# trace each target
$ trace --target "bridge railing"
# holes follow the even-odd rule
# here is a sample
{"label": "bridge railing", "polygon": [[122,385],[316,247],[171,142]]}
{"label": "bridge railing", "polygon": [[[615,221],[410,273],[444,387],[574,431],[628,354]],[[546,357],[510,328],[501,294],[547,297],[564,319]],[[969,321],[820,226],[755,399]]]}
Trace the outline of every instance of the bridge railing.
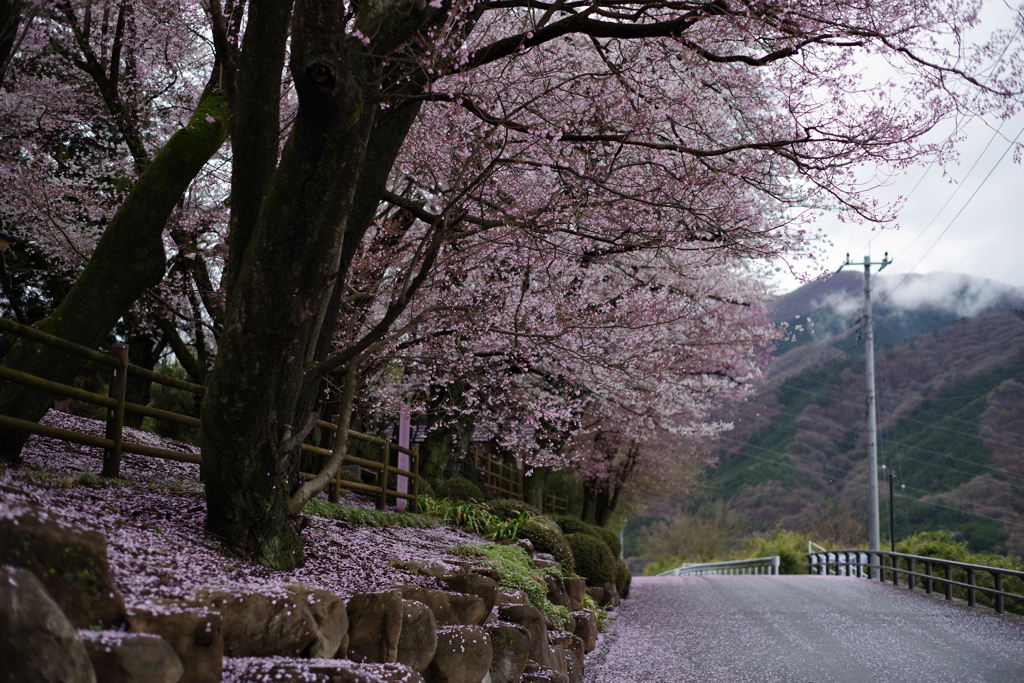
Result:
{"label": "bridge railing", "polygon": [[834,566],[836,575],[847,576],[855,576],[861,578],[868,578],[869,574],[858,567],[867,563],[866,555],[857,558],[859,563],[850,561],[844,551],[831,551],[811,541],[808,541],[808,555],[810,568],[808,573],[822,573],[817,568],[819,556],[823,558],[825,566]]}
{"label": "bridge railing", "polygon": [[705,563],[695,563],[685,564],[677,568],[658,574],[658,576],[692,576],[715,575],[736,575],[740,574],[753,575],[779,575],[780,559],[779,555],[741,560]]}
{"label": "bridge railing", "polygon": [[808,574],[860,576],[863,570],[882,581],[889,581],[898,586],[902,576],[906,578],[907,586],[913,591],[919,579],[927,594],[931,594],[941,587],[947,600],[954,600],[954,593],[973,607],[978,603],[979,593],[990,598],[991,606],[1000,614],[1005,613],[1005,599],[1013,600],[1017,606],[1024,608],[1024,594],[1007,590],[1012,587],[1024,593],[1024,572],[1008,569],[960,562],[938,558],[883,551],[860,549],[845,549],[808,553]]}

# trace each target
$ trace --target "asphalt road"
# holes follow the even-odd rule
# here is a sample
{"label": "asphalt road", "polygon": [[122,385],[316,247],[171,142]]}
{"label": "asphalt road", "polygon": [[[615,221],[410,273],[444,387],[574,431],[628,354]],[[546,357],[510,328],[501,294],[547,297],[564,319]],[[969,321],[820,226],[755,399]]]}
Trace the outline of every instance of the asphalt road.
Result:
{"label": "asphalt road", "polygon": [[664,577],[634,578],[631,598],[616,609],[614,626],[587,658],[585,683],[1019,683],[1024,683],[1024,625],[865,579],[812,576],[721,576],[717,577]]}

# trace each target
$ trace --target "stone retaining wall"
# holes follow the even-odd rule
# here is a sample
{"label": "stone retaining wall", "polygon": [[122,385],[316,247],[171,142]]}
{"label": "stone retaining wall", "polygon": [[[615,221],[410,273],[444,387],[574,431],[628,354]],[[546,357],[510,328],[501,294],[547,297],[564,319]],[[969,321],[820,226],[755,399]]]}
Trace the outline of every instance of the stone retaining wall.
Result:
{"label": "stone retaining wall", "polygon": [[112,581],[106,557],[106,540],[101,534],[72,527],[41,510],[28,509],[18,517],[0,520],[0,661],[7,662],[14,680],[66,683],[212,683],[221,681],[226,658],[237,683],[294,682],[514,683],[581,683],[584,655],[595,647],[598,628],[595,613],[582,607],[585,589],[601,604],[614,607],[618,601],[614,585],[587,588],[582,579],[545,577],[550,600],[571,610],[565,630],[557,628],[519,591],[501,592],[495,570],[463,564],[455,569],[442,565],[405,564],[407,571],[435,577],[447,590],[400,585],[386,591],[353,595],[347,600],[323,590],[293,583],[275,593],[199,590],[188,600],[157,601],[128,610]]}

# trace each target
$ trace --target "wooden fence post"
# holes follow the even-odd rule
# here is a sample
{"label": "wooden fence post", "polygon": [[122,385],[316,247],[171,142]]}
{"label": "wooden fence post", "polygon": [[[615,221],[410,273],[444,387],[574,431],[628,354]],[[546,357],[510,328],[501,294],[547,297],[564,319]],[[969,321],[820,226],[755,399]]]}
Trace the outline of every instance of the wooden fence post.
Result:
{"label": "wooden fence post", "polygon": [[420,456],[418,446],[416,446],[411,448],[413,453],[414,473],[412,493],[413,497],[412,506],[412,512],[420,512],[420,508],[418,504],[418,500],[420,493]]}
{"label": "wooden fence post", "polygon": [[[341,479],[341,471],[345,461],[343,459],[341,465],[339,465],[338,470],[332,478],[328,490],[328,496],[329,502],[336,504],[340,503]],[[329,447],[333,452],[336,440],[340,437],[337,430],[326,430],[330,434]],[[332,417],[332,423],[337,425],[338,419],[337,414]]]}
{"label": "wooden fence post", "polygon": [[341,470],[341,466],[340,466],[332,479],[329,490],[329,502],[336,504],[340,502],[341,478],[340,474]]}
{"label": "wooden fence post", "polygon": [[119,366],[113,370],[113,376],[109,389],[109,396],[117,401],[117,407],[107,409],[106,430],[106,438],[114,442],[113,447],[105,450],[103,465],[101,475],[112,478],[119,477],[122,451],[122,436],[124,421],[124,413],[128,366],[128,345],[123,343],[114,343],[109,353],[119,362]]}
{"label": "wooden fence post", "polygon": [[383,453],[383,467],[381,471],[379,484],[382,488],[377,502],[376,509],[381,510],[386,510],[386,502],[389,473],[390,447],[390,443],[385,443]]}

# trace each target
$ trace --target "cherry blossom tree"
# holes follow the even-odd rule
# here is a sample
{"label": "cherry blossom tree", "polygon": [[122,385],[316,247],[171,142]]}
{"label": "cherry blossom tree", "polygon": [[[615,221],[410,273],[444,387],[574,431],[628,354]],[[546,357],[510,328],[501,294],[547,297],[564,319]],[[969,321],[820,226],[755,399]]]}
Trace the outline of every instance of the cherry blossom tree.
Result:
{"label": "cherry blossom tree", "polygon": [[[1010,112],[1023,70],[1012,27],[979,48],[940,38],[959,35],[978,19],[972,3],[895,0],[865,6],[841,1],[664,3],[381,0],[375,4],[273,0],[247,6],[210,0],[206,84],[187,126],[168,125],[152,159],[131,155],[138,177],[108,222],[75,286],[41,328],[94,345],[143,292],[165,275],[164,231],[182,197],[230,131],[231,171],[226,263],[220,283],[225,296],[215,366],[203,407],[203,471],[211,530],[270,566],[291,566],[302,554],[294,516],[324,477],[297,489],[297,459],[325,374],[342,372],[349,406],[361,366],[389,347],[402,350],[401,328],[439,345],[446,326],[433,322],[435,334],[418,333],[415,303],[428,287],[439,300],[437,314],[456,310],[476,294],[430,277],[441,261],[456,275],[465,240],[512,247],[504,258],[484,251],[470,263],[509,265],[521,292],[538,280],[530,254],[565,249],[566,270],[546,273],[537,298],[553,308],[536,331],[492,326],[477,341],[524,354],[529,363],[504,364],[524,380],[558,365],[537,339],[556,347],[567,336],[543,327],[588,279],[579,273],[605,268],[608,290],[660,251],[695,254],[693,280],[707,268],[728,268],[734,259],[801,251],[799,229],[820,208],[863,220],[884,220],[888,214],[865,198],[855,170],[865,161],[903,165],[948,151],[921,137],[943,118],[983,111]],[[661,282],[586,301],[605,303],[581,313],[605,320],[608,306],[655,311],[671,286]],[[394,223],[419,234],[418,247],[389,260],[394,244],[377,218],[384,202],[418,220]],[[110,36],[84,21],[85,7],[53,4],[76,40],[75,54],[88,67],[89,53],[77,36]],[[856,62],[865,55],[890,61],[901,71],[890,87],[874,88]],[[394,284],[375,309],[352,305],[360,273]],[[37,351],[18,347],[4,362],[59,375]],[[0,397],[0,411],[37,417],[46,401],[26,401],[9,393]],[[609,334],[593,345],[575,344],[595,356],[602,345],[628,359],[628,343]],[[377,263],[357,274],[352,267],[360,252]],[[109,75],[114,42],[96,58]],[[669,415],[649,404],[640,423]],[[717,371],[697,365],[693,375],[707,382]],[[687,386],[686,397],[699,409],[699,387]],[[282,108],[283,95],[293,87],[297,105]],[[473,279],[501,278],[504,270],[472,274]],[[618,402],[623,410],[640,399],[628,394]],[[970,75],[992,66],[984,84]],[[132,150],[129,126],[116,130]],[[344,435],[350,414],[344,409],[338,425]],[[587,324],[566,326],[582,339]],[[696,298],[693,314],[715,298]],[[559,367],[546,378],[574,377]],[[416,126],[421,114],[435,129]],[[700,285],[682,291],[715,291]]]}
{"label": "cherry blossom tree", "polygon": [[[118,2],[87,3],[51,2],[16,2],[22,21],[12,23],[15,46],[4,65],[3,116],[5,134],[0,169],[7,193],[0,212],[5,228],[20,238],[19,248],[37,264],[74,281],[48,316],[37,324],[43,330],[94,347],[117,327],[131,343],[132,361],[151,366],[173,326],[165,326],[161,340],[150,313],[167,299],[153,289],[166,276],[165,246],[177,244],[186,251],[197,252],[190,226],[196,217],[186,191],[221,146],[227,133],[226,113],[215,119],[224,99],[217,80],[221,75],[199,35],[208,23],[203,11],[192,3],[156,0],[144,3]],[[66,357],[19,343],[4,360],[10,365],[67,382],[80,365]],[[7,385],[3,397],[5,413],[34,420],[53,398]],[[2,437],[5,457],[17,457],[24,434],[8,433]],[[193,274],[205,263],[183,259]],[[133,309],[143,292],[153,295]],[[204,86],[200,70],[213,79]]]}

